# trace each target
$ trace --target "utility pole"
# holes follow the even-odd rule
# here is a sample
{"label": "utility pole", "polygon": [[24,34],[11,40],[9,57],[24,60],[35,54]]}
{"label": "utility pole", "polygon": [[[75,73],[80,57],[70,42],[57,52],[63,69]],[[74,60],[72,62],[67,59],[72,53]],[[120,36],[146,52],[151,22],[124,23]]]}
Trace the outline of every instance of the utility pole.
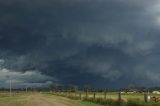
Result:
{"label": "utility pole", "polygon": [[10,78],[10,97],[12,94],[12,82]]}
{"label": "utility pole", "polygon": [[26,94],[27,92],[27,86],[26,88]]}
{"label": "utility pole", "polygon": [[6,76],[6,77],[9,81],[9,91],[10,95],[9,93],[10,97],[12,94],[12,83],[11,79],[9,75]]}

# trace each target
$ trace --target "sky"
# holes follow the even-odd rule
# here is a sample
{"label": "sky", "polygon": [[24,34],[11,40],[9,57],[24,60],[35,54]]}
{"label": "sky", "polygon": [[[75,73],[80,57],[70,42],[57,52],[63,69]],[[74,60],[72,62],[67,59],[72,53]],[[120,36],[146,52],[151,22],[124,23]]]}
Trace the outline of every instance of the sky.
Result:
{"label": "sky", "polygon": [[9,80],[12,80],[13,86],[16,87],[32,86],[37,87],[43,87],[49,85],[51,81],[55,81],[59,84],[73,84],[82,87],[88,84],[96,88],[118,88],[125,87],[131,84],[138,86],[144,86],[149,87],[156,86],[160,86],[160,41],[159,43],[160,35],[160,0],[0,0],[0,87],[9,87]]}

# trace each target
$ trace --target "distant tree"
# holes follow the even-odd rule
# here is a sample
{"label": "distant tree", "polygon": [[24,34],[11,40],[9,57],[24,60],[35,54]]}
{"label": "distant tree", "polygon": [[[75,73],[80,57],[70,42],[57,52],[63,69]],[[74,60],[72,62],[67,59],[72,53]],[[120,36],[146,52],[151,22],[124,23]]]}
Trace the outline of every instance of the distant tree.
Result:
{"label": "distant tree", "polygon": [[50,85],[50,89],[54,91],[57,91],[57,83],[56,85],[55,81],[52,81]]}
{"label": "distant tree", "polygon": [[78,90],[78,86],[74,86],[74,92],[77,92]]}
{"label": "distant tree", "polygon": [[72,85],[68,85],[68,91],[72,92],[76,92],[78,90],[78,86]]}
{"label": "distant tree", "polygon": [[135,87],[135,85],[133,84],[129,84],[128,87],[128,89],[134,89]]}
{"label": "distant tree", "polygon": [[84,91],[87,92],[91,92],[92,91],[92,87],[89,85],[85,85],[84,87]]}
{"label": "distant tree", "polygon": [[63,92],[64,90],[64,85],[61,85],[57,86],[58,91]]}
{"label": "distant tree", "polygon": [[102,89],[97,89],[96,92],[104,92],[104,90]]}
{"label": "distant tree", "polygon": [[132,91],[136,89],[135,85],[133,84],[129,84],[126,89],[126,91]]}

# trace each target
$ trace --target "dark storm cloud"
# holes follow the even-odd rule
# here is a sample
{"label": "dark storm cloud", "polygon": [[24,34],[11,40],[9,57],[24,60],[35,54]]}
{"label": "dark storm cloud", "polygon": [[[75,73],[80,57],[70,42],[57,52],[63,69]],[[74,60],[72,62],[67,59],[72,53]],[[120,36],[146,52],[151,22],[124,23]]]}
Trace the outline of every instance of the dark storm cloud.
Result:
{"label": "dark storm cloud", "polygon": [[[37,73],[45,79],[45,81],[39,78],[33,83],[45,82],[55,79],[61,83],[67,84],[72,83],[80,85],[89,83],[99,87],[103,87],[103,84],[106,83],[104,86],[116,87],[117,86],[124,86],[132,83],[140,85],[157,85],[159,76],[158,72],[159,66],[159,32],[160,18],[158,9],[160,2],[157,0],[153,1],[147,0],[92,0],[44,0],[46,1],[38,0],[27,1],[25,0],[0,0],[0,52],[0,68],[3,74],[4,69],[11,73],[12,72],[16,72],[19,76],[23,76],[23,73],[30,72]],[[27,83],[27,79],[22,81]],[[28,79],[28,83],[32,83]],[[16,80],[21,80],[21,77]],[[33,74],[32,77],[36,77]],[[116,85],[112,85],[113,82]],[[85,78],[85,80],[81,79]]]}

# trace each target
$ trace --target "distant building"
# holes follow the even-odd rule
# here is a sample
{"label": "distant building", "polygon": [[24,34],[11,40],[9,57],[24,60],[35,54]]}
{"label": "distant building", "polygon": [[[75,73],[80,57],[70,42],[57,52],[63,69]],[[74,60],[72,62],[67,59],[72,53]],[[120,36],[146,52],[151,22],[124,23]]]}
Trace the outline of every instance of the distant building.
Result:
{"label": "distant building", "polygon": [[156,94],[160,94],[160,91],[154,91],[151,93]]}
{"label": "distant building", "polygon": [[126,92],[122,91],[119,93],[123,94]]}
{"label": "distant building", "polygon": [[127,92],[128,94],[137,93],[139,91],[136,89],[129,89]]}
{"label": "distant building", "polygon": [[137,91],[129,91],[126,93],[130,94],[137,93]]}

